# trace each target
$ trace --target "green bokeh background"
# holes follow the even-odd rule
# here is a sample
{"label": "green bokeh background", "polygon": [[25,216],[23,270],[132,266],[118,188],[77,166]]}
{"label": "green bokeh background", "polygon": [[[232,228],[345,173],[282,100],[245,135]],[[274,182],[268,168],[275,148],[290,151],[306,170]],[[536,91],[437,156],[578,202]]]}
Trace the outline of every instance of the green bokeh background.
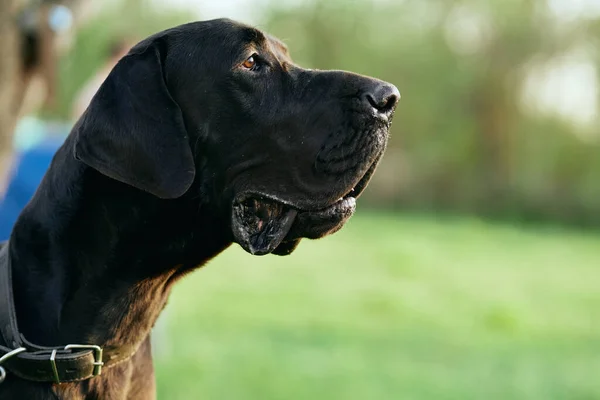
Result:
{"label": "green bokeh background", "polygon": [[189,276],[175,289],[163,321],[167,331],[155,350],[159,399],[329,399],[334,400],[395,399],[466,399],[589,400],[600,398],[600,292],[597,287],[600,280],[598,235],[562,229],[540,228],[517,229],[507,224],[491,224],[475,219],[434,219],[430,217],[359,212],[342,232],[327,239],[303,243],[294,255],[283,258],[274,256],[252,257],[235,245],[205,267]]}

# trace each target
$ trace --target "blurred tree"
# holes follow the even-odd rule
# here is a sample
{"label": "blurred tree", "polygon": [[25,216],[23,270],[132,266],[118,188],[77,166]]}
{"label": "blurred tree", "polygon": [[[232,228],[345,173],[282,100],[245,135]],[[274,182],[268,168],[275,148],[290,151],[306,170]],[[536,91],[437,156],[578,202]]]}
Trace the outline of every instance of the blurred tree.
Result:
{"label": "blurred tree", "polygon": [[578,129],[592,130],[598,140],[600,130],[596,126],[581,128],[557,116],[538,113],[522,105],[523,86],[537,68],[582,46],[597,48],[599,19],[588,16],[574,24],[562,24],[544,0],[410,0],[398,1],[369,0],[355,1],[316,0],[308,3],[274,4],[265,24],[267,29],[286,40],[296,60],[308,66],[318,68],[341,68],[376,76],[397,84],[403,96],[396,115],[388,152],[365,198],[371,203],[434,210],[465,211],[495,215],[552,219],[580,223],[600,222],[600,160],[597,156],[599,141],[582,141]]}
{"label": "blurred tree", "polygon": [[7,178],[12,159],[12,136],[17,119],[15,114],[18,110],[15,100],[17,96],[18,82],[16,78],[19,73],[20,58],[19,55],[19,41],[18,30],[14,20],[20,0],[5,0],[0,3],[0,41],[3,45],[3,55],[0,59],[0,196],[3,192],[7,184]]}
{"label": "blurred tree", "polygon": [[[70,28],[71,22],[71,13],[67,7],[57,7],[58,0],[3,0],[0,4],[0,43],[2,43],[3,55],[0,59],[0,196],[4,193],[11,167],[13,150],[12,140],[17,121],[25,113],[35,111],[42,106],[52,106],[55,100],[56,82],[55,68],[57,61],[57,32]],[[82,0],[62,0],[61,2],[72,6]]]}

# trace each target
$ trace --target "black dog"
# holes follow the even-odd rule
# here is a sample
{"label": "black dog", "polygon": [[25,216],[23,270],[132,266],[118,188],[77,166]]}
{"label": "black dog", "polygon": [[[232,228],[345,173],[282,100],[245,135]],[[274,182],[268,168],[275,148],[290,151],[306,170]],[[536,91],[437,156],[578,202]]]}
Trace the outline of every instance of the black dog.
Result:
{"label": "black dog", "polygon": [[[235,242],[252,254],[290,254],[302,238],[318,238],[339,230],[355,210],[355,200],[366,186],[386,146],[389,126],[400,93],[392,84],[346,72],[306,70],[294,65],[285,46],[278,40],[252,28],[226,19],[187,24],[156,34],[136,45],[115,67],[55,157],[35,196],[20,215],[4,253],[5,264],[11,262],[18,329],[28,341],[49,348],[32,372],[20,367],[29,350],[3,362],[8,376],[0,386],[0,399],[152,399],[155,392],[149,333],[167,299],[173,283],[185,273],[201,265]],[[105,348],[101,361],[88,352],[90,368],[103,366],[100,376],[77,378],[78,370],[50,360],[51,349],[68,344],[93,344]],[[59,356],[76,351],[59,349]],[[50,375],[62,384],[48,382]],[[14,348],[5,338],[3,346]]]}

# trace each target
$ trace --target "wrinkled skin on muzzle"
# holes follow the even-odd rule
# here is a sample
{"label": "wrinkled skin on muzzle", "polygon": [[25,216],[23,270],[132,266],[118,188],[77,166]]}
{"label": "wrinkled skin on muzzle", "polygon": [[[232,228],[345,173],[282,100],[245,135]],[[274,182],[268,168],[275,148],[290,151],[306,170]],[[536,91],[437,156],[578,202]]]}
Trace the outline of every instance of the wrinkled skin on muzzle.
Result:
{"label": "wrinkled skin on muzzle", "polygon": [[[232,147],[237,150],[229,155],[231,164],[224,167],[232,173],[229,183],[232,192],[232,230],[236,241],[251,254],[289,254],[297,245],[300,238],[318,238],[339,230],[355,210],[357,197],[362,193],[373,173],[386,147],[391,118],[382,118],[365,106],[363,97],[373,83],[371,79],[344,72],[316,72],[288,66],[287,71],[279,71],[279,78],[271,82],[266,92],[278,97],[271,102],[255,107],[251,99],[231,98],[232,103],[237,102],[241,115],[247,115],[249,120],[229,119],[224,123],[237,122],[239,126],[229,126],[223,130],[244,130],[244,126],[252,126],[248,136]],[[246,139],[260,145],[261,151],[247,153]],[[252,118],[253,113],[268,114],[269,118]],[[239,169],[238,159],[244,159],[244,169]]]}

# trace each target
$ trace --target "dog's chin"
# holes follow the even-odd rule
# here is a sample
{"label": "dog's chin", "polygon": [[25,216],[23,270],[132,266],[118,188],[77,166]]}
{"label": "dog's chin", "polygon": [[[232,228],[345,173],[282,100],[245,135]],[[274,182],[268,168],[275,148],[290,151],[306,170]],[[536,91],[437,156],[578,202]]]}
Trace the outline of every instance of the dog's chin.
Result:
{"label": "dog's chin", "polygon": [[287,255],[293,252],[302,238],[315,239],[337,232],[355,212],[357,199],[365,189],[376,168],[378,157],[366,172],[353,187],[345,189],[342,195],[337,201],[324,205],[315,201],[314,206],[304,205],[300,206],[289,200],[284,200],[279,196],[267,193],[243,193],[235,197],[232,205],[231,226],[234,240],[249,253],[255,255],[263,255],[271,253],[278,255]]}
{"label": "dog's chin", "polygon": [[356,210],[356,199],[351,196],[344,197],[326,208],[314,210],[301,210],[269,198],[257,196],[251,196],[242,201],[235,201],[232,208],[232,230],[235,241],[247,252],[254,255],[263,255],[271,253],[279,255],[288,255],[296,248],[301,238],[316,239],[338,231]]}

